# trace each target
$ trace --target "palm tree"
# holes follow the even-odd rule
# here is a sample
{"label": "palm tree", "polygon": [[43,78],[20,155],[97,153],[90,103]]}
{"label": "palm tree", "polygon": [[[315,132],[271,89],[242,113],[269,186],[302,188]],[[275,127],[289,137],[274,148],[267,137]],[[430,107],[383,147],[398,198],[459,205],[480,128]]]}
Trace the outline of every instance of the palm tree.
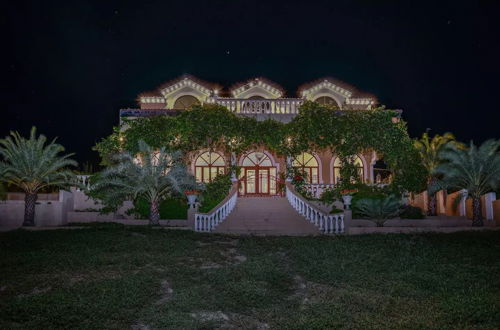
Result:
{"label": "palm tree", "polygon": [[119,201],[123,201],[131,197],[134,201],[138,198],[144,198],[150,205],[150,214],[149,218],[150,224],[158,225],[160,216],[159,211],[159,205],[161,201],[170,196],[182,193],[184,189],[190,189],[196,186],[195,179],[187,170],[181,159],[181,152],[168,152],[164,147],[157,151],[154,150],[143,141],[139,141],[139,157],[135,157],[131,154],[127,152],[115,156],[115,165],[109,167],[103,171],[92,185],[90,189],[95,193],[100,194],[106,200],[114,202]]}
{"label": "palm tree", "polygon": [[66,169],[69,166],[78,166],[74,160],[68,158],[74,154],[59,155],[65,150],[63,146],[55,143],[55,138],[51,143],[46,143],[47,139],[44,135],[36,136],[36,128],[32,127],[29,139],[24,138],[17,132],[11,132],[9,136],[0,140],[0,155],[4,158],[0,163],[0,180],[17,186],[24,190],[25,194],[25,209],[23,226],[35,226],[35,209],[38,193],[41,189],[49,186],[64,187],[71,183],[76,182],[74,173]]}
{"label": "palm tree", "polygon": [[[436,134],[431,140],[427,132],[422,134],[420,139],[415,140],[414,145],[416,147],[420,154],[422,162],[427,171],[428,175],[427,183],[429,187],[433,185],[437,177],[433,173],[436,168],[440,163],[439,152],[446,146],[450,144],[457,146],[463,145],[457,141],[452,133],[446,133],[442,136]],[[437,214],[436,205],[436,195],[428,190],[428,215],[432,216]]]}
{"label": "palm tree", "polygon": [[448,188],[463,189],[467,189],[467,197],[472,199],[473,209],[473,226],[483,226],[481,200],[481,196],[496,189],[500,184],[500,141],[488,140],[479,147],[477,147],[471,142],[469,149],[461,149],[454,145],[450,145],[440,152],[441,164],[434,169],[433,174],[441,176],[441,179],[436,182],[436,186]]}

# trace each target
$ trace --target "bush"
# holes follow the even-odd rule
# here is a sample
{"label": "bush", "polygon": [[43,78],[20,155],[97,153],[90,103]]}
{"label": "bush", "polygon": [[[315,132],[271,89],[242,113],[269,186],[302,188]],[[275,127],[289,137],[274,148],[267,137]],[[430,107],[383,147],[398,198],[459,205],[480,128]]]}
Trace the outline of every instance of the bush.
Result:
{"label": "bush", "polygon": [[392,195],[381,199],[377,198],[369,198],[359,199],[356,205],[357,213],[375,222],[378,227],[382,227],[386,220],[396,217],[399,213],[400,206],[400,202],[398,198]]}
{"label": "bush", "polygon": [[400,215],[399,213],[401,219],[422,219],[426,218],[424,213],[420,207],[415,207],[410,205],[406,205],[408,206],[404,206],[400,211]]}
{"label": "bush", "polygon": [[218,204],[227,196],[230,189],[232,185],[230,174],[225,174],[216,176],[211,182],[206,184],[205,189],[200,197],[201,203],[199,210],[201,212],[208,212],[214,208]]}
{"label": "bush", "polygon": [[[159,209],[160,215],[160,219],[187,219],[187,213],[188,207],[186,198],[182,197],[177,198],[171,198],[164,200],[160,203]],[[142,198],[138,198],[134,203],[134,208],[126,212],[129,214],[134,214],[138,218],[145,219],[149,218],[150,208],[149,202]]]}
{"label": "bush", "polygon": [[0,182],[0,200],[2,200],[2,201],[7,199],[7,190],[3,183]]}

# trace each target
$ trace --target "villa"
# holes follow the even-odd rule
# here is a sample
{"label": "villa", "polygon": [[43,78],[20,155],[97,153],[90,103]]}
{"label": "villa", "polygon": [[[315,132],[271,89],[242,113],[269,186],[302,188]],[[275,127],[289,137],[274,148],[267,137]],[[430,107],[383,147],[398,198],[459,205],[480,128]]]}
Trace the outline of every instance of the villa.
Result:
{"label": "villa", "polygon": [[[189,75],[184,75],[177,79],[167,82],[153,91],[140,94],[138,98],[139,109],[120,109],[120,118],[134,119],[162,114],[173,115],[185,110],[196,104],[218,104],[226,107],[237,115],[253,117],[259,120],[270,119],[287,123],[300,112],[299,107],[306,101],[313,101],[330,106],[336,111],[369,110],[377,106],[377,99],[372,95],[361,92],[346,83],[330,78],[321,79],[304,84],[298,88],[296,97],[290,97],[280,85],[264,78],[256,78],[225,88],[217,84],[206,82]],[[308,152],[288,158],[274,154],[263,146],[256,150],[250,150],[238,155],[230,154],[215,150],[200,150],[189,155],[191,171],[199,182],[208,182],[221,173],[225,173],[230,165],[238,165],[241,169],[239,180],[239,196],[272,196],[278,194],[277,181],[280,173],[284,172],[288,165],[301,169],[308,181],[311,193],[317,196],[326,188],[334,185],[339,180],[340,160],[332,151]],[[368,150],[357,155],[355,161],[361,180],[367,183],[382,182],[390,179],[390,174],[378,160],[377,155],[374,151]]]}

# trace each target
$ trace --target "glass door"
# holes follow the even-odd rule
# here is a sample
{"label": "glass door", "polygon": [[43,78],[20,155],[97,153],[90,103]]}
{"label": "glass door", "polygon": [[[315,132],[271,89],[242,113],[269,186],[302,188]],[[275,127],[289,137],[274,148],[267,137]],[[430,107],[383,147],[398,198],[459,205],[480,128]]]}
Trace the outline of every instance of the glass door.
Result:
{"label": "glass door", "polygon": [[259,179],[258,192],[260,194],[269,194],[269,169],[259,169],[258,171],[259,175]]}
{"label": "glass door", "polygon": [[256,183],[256,170],[254,169],[246,169],[246,189],[245,193],[248,194],[255,194],[257,190]]}

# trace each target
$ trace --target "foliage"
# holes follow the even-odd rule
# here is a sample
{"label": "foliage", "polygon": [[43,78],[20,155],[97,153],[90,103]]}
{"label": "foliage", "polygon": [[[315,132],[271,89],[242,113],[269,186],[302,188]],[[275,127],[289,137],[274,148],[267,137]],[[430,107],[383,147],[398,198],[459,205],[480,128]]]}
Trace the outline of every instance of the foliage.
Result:
{"label": "foliage", "polygon": [[420,161],[419,155],[408,135],[406,125],[403,121],[393,122],[397,112],[381,109],[357,111],[353,110],[340,111],[312,102],[306,102],[300,107],[300,112],[291,122],[286,124],[272,120],[258,121],[253,118],[237,116],[224,107],[217,105],[198,105],[175,116],[159,116],[126,121],[123,133],[116,127],[113,134],[100,142],[93,148],[99,152],[104,163],[109,163],[112,154],[118,153],[122,149],[133,153],[137,152],[137,142],[143,139],[154,148],[163,147],[167,150],[179,149],[185,152],[203,149],[215,149],[223,151],[240,153],[251,148],[264,145],[270,150],[282,155],[293,156],[302,152],[315,150],[319,151],[329,149],[338,155],[345,164],[341,174],[346,189],[358,174],[352,163],[352,156],[368,150],[374,150],[383,158],[394,172],[394,185],[398,190],[421,191],[425,185],[425,170]]}
{"label": "foliage", "polygon": [[399,214],[400,218],[405,219],[424,219],[425,215],[420,207],[417,207],[409,205],[406,205],[401,208],[401,210]]}
{"label": "foliage", "polygon": [[488,140],[478,147],[471,142],[468,149],[463,149],[453,145],[449,146],[440,152],[440,158],[443,162],[434,170],[433,174],[441,177],[432,188],[433,192],[443,188],[446,189],[466,189],[469,197],[473,199],[473,225],[483,225],[480,203],[481,196],[498,188],[500,184],[500,141]]}
{"label": "foliage", "polygon": [[1,181],[0,184],[0,200],[6,200],[7,196],[7,190],[5,186]]}
{"label": "foliage", "polygon": [[330,211],[330,214],[341,213],[342,213],[345,211],[334,206],[333,205]]}
{"label": "foliage", "polygon": [[47,138],[43,135],[36,136],[36,128],[32,127],[29,139],[23,137],[17,132],[11,132],[9,136],[0,140],[0,155],[3,159],[0,163],[0,180],[9,184],[20,187],[26,194],[25,202],[25,214],[24,225],[34,225],[35,205],[37,197],[37,193],[42,189],[48,187],[66,187],[71,183],[75,183],[76,179],[75,174],[66,168],[70,166],[77,166],[76,161],[69,159],[73,154],[60,155],[65,150],[63,146],[55,143],[55,139],[47,144]]}
{"label": "foliage", "polygon": [[223,200],[227,197],[229,191],[232,185],[232,182],[230,178],[230,174],[225,174],[223,175],[218,175],[210,182],[205,185],[205,189],[200,197],[201,203],[199,210],[201,212],[209,212]]}
{"label": "foliage", "polygon": [[159,218],[159,203],[169,197],[180,196],[185,189],[196,187],[195,179],[187,170],[183,162],[181,152],[169,152],[163,147],[157,152],[143,141],[139,141],[139,160],[135,159],[133,155],[127,152],[119,154],[113,160],[115,164],[105,169],[92,184],[91,190],[95,190],[94,194],[100,195],[104,205],[116,206],[128,199],[135,200],[139,198],[145,199],[150,205],[150,212],[149,219],[151,224],[158,224]]}
{"label": "foliage", "polygon": [[428,133],[423,133],[421,138],[415,140],[414,144],[420,155],[422,163],[426,170],[430,181],[430,178],[433,174],[434,171],[441,162],[442,161],[439,155],[442,150],[449,145],[454,145],[458,147],[462,148],[462,144],[456,141],[455,136],[451,133],[448,132],[441,136],[437,134],[430,140]]}
{"label": "foliage", "polygon": [[[187,219],[187,214],[188,206],[186,198],[183,196],[175,198],[174,197],[165,199],[159,203],[159,209],[160,219]],[[136,218],[143,219],[147,219],[150,214],[150,206],[147,200],[143,198],[138,198],[134,203],[134,208],[126,212],[129,214],[134,214]]]}
{"label": "foliage", "polygon": [[330,205],[334,203],[336,201],[341,199],[340,193],[339,189],[332,188],[328,188],[324,190],[323,191],[321,195],[320,194],[319,200],[322,204],[326,205]]}
{"label": "foliage", "polygon": [[382,227],[383,225],[388,219],[396,217],[399,213],[400,203],[399,199],[393,195],[387,197],[381,198],[365,198],[358,200],[356,205],[357,213],[364,217],[366,217],[375,222],[378,227]]}
{"label": "foliage", "polygon": [[[427,185],[427,189],[433,185],[434,181],[438,179],[434,171],[441,161],[438,154],[448,145],[454,145],[458,147],[462,147],[462,144],[456,141],[454,135],[450,133],[446,133],[442,136],[436,134],[432,139],[430,139],[428,133],[423,133],[421,138],[414,141],[415,148],[418,150],[422,164],[426,168]],[[428,215],[435,216],[437,211],[436,198],[435,194],[429,191],[428,207]]]}

